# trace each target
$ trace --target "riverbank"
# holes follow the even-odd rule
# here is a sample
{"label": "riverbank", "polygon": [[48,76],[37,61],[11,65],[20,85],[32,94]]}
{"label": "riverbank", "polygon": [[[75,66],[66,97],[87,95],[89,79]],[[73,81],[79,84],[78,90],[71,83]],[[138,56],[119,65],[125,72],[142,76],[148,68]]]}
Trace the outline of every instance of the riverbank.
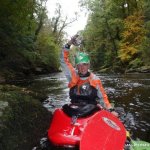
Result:
{"label": "riverbank", "polygon": [[37,67],[33,68],[27,67],[29,68],[24,67],[26,68],[22,68],[21,70],[17,70],[16,72],[16,70],[8,69],[9,68],[1,69],[0,72],[0,84],[3,83],[8,83],[12,81],[18,80],[29,79],[33,78],[33,77],[38,75],[47,74],[55,72],[59,72],[60,70],[53,68],[45,69],[47,68],[41,67]]}
{"label": "riverbank", "polygon": [[135,73],[150,73],[150,66],[144,66],[136,68],[132,68],[124,69],[126,68],[121,68],[118,66],[117,66],[113,68],[111,67],[102,67],[98,69],[95,70],[99,73],[118,73],[122,74]]}
{"label": "riverbank", "polygon": [[50,121],[52,115],[47,109],[43,107],[41,102],[40,101],[43,97],[43,99],[46,97],[40,95],[39,97],[37,93],[26,88],[22,88],[14,85],[0,85],[0,136],[1,146],[0,144],[0,149],[10,150],[23,150],[32,149],[40,140],[40,139],[46,131],[48,129]]}
{"label": "riverbank", "polygon": [[[23,68],[23,70],[19,72],[11,71],[13,70],[8,70],[6,69],[1,71],[0,74],[0,84],[5,83],[9,83],[13,81],[18,80],[30,79],[37,75],[39,75],[51,73],[56,72],[60,72],[60,70],[52,68],[49,70],[45,69],[41,67],[37,67],[33,69],[30,68],[26,69],[28,68]],[[143,67],[135,68],[126,69],[118,67],[113,68],[108,67],[107,69],[107,67],[103,67],[95,69],[97,71],[95,72],[102,73],[119,73],[123,74],[134,73],[150,73],[150,66],[141,66]]]}

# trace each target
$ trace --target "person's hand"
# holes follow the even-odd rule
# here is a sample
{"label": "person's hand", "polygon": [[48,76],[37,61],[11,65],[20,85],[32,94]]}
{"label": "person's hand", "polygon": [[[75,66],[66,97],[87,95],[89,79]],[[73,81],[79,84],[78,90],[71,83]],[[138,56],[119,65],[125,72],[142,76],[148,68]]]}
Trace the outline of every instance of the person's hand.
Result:
{"label": "person's hand", "polygon": [[73,44],[75,46],[79,46],[80,45],[82,41],[78,34],[77,34],[73,36],[69,42],[68,40],[68,44],[71,45]]}

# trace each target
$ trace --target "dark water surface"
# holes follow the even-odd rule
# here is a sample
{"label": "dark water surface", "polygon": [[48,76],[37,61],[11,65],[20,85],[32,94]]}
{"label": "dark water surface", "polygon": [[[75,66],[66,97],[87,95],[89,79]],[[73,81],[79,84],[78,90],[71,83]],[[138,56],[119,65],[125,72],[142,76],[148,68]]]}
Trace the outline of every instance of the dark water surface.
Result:
{"label": "dark water surface", "polygon": [[[145,141],[150,142],[150,74],[131,74],[123,75],[101,74],[97,74],[100,78],[102,82],[108,96],[111,103],[114,103],[115,107],[122,107],[126,110],[124,111],[130,113],[134,116],[135,124],[131,129],[131,134],[134,139],[138,138]],[[50,111],[54,111],[54,109],[60,107],[66,103],[70,101],[68,96],[69,90],[67,86],[67,81],[63,73],[53,73],[55,74],[51,74],[37,77],[35,80],[28,82],[24,83],[24,86],[36,91],[45,93],[49,96],[48,97],[47,99],[43,101],[43,106],[47,108]]]}
{"label": "dark water surface", "polygon": [[[126,112],[130,112],[134,117],[135,121],[135,126],[131,128],[132,137],[137,138],[150,142],[150,74],[133,74],[121,75],[97,74],[100,78],[107,93],[110,100],[110,102],[115,104],[115,107],[122,107],[124,108]],[[61,106],[66,103],[69,103],[69,99],[68,94],[69,90],[67,87],[67,81],[63,73],[58,73],[54,74],[51,74],[46,76],[42,76],[37,79],[31,84],[29,85],[33,88],[40,88],[44,90],[47,90],[48,94],[48,99],[43,103],[44,107],[45,107],[51,111],[52,111],[56,108]]]}

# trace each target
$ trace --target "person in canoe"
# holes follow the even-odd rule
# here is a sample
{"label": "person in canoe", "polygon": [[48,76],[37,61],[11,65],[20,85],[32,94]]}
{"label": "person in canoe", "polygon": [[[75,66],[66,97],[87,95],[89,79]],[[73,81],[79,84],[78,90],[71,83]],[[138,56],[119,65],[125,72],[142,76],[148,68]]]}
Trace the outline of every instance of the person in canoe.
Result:
{"label": "person in canoe", "polygon": [[70,89],[69,95],[71,100],[71,104],[72,104],[75,106],[84,106],[88,104],[91,106],[99,104],[102,108],[109,110],[113,114],[116,116],[118,115],[114,110],[111,105],[109,101],[105,91],[102,85],[101,81],[94,73],[90,72],[89,67],[90,69],[90,59],[87,53],[79,51],[76,55],[75,58],[75,69],[73,66],[70,62],[69,59],[69,53],[71,49],[71,45],[78,46],[79,46],[78,37],[78,35],[74,35],[68,43],[64,45],[61,52],[60,61],[62,69],[69,83],[68,86]]}

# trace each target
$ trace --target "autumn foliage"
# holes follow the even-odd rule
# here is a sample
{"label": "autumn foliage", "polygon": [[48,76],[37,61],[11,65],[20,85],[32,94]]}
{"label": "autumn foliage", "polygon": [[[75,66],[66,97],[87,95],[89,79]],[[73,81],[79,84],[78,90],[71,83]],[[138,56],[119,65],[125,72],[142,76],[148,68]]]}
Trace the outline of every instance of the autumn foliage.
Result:
{"label": "autumn foliage", "polygon": [[122,34],[122,39],[120,43],[120,47],[119,54],[120,59],[124,62],[128,62],[135,58],[139,55],[140,51],[140,48],[144,38],[146,34],[146,31],[144,27],[144,17],[142,13],[141,12],[137,12],[132,15],[128,16],[124,21],[124,30]]}

